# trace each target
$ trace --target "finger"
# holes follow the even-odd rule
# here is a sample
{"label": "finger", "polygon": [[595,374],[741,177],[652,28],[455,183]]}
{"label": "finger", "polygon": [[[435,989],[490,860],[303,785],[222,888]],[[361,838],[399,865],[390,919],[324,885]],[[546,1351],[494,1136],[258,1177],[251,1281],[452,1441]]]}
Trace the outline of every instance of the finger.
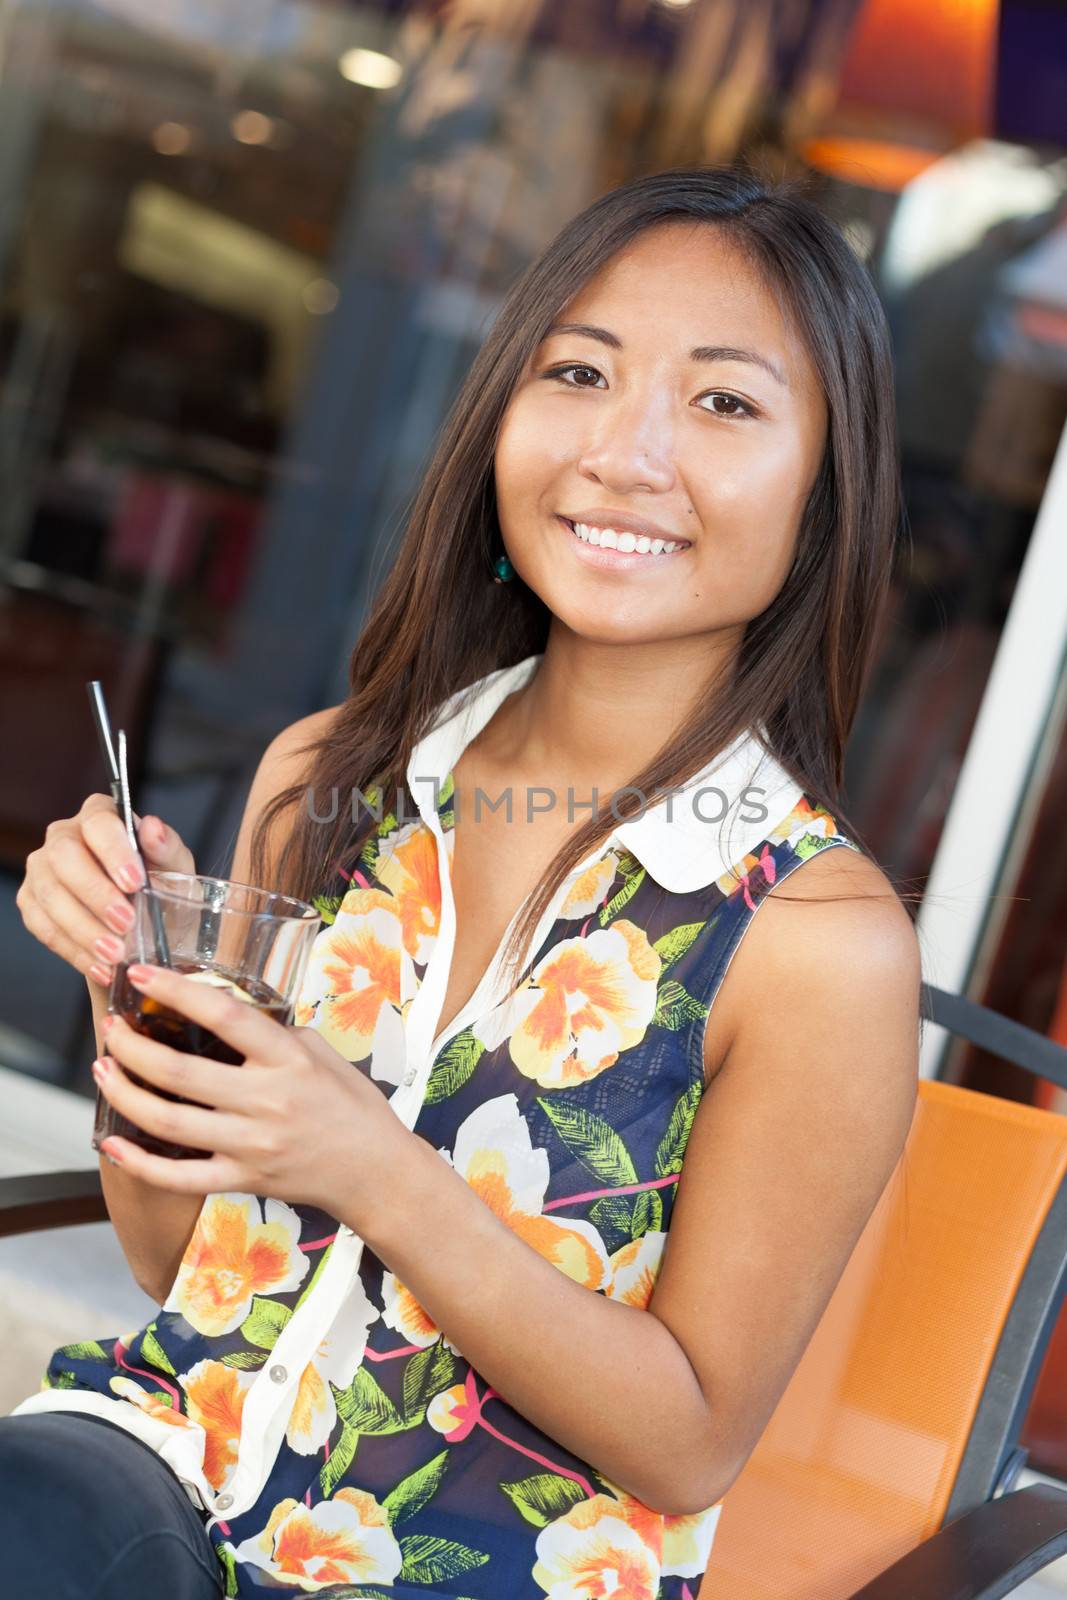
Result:
{"label": "finger", "polygon": [[143,818],[137,829],[138,841],[151,866],[158,869],[182,872],[191,874],[195,872],[195,863],[192,853],[175,830],[167,826],[158,816],[151,815]]}
{"label": "finger", "polygon": [[205,1195],[214,1193],[243,1192],[243,1176],[236,1164],[223,1157],[214,1156],[210,1159],[176,1159],[159,1156],[124,1138],[113,1135],[101,1143],[100,1150],[136,1178],[175,1193]]}
{"label": "finger", "polygon": [[28,866],[28,876],[36,891],[39,879],[45,887],[58,881],[112,931],[122,934],[133,925],[133,911],[126,891],[117,890],[78,828],[69,825],[47,834],[45,846],[31,857]]}
{"label": "finger", "polygon": [[[126,954],[126,935],[134,914],[128,902],[93,864],[84,846],[71,838],[69,852],[64,846],[62,863],[58,855],[41,860],[34,868],[32,882],[34,898],[45,915],[86,959],[80,970],[95,961],[111,966]],[[65,877],[60,877],[55,869],[61,864]],[[86,900],[87,895],[99,910],[99,914]]]}
{"label": "finger", "polygon": [[228,1155],[237,1155],[244,1129],[233,1116],[202,1107],[187,1105],[163,1099],[157,1094],[134,1083],[114,1056],[106,1056],[93,1063],[93,1075],[105,1099],[120,1113],[145,1132],[166,1142]]}
{"label": "finger", "polygon": [[103,795],[92,795],[83,804],[77,818],[83,841],[104,870],[121,889],[128,893],[144,883],[144,875],[140,861],[127,836],[125,826],[112,799]]}
{"label": "finger", "polygon": [[264,1081],[264,1073],[253,1065],[235,1065],[179,1051],[139,1031],[120,1015],[112,1015],[106,1033],[107,1049],[126,1067],[155,1087],[221,1111],[240,1112],[261,1104],[269,1085]]}
{"label": "finger", "polygon": [[78,947],[59,925],[53,922],[36,901],[21,909],[24,926],[42,945],[82,973],[88,976],[96,958]]}
{"label": "finger", "polygon": [[241,1001],[222,989],[198,982],[169,968],[138,963],[127,969],[127,978],[136,989],[205,1027],[244,1056],[264,1066],[281,1066],[291,1059],[294,1049],[291,1030],[248,1001]]}

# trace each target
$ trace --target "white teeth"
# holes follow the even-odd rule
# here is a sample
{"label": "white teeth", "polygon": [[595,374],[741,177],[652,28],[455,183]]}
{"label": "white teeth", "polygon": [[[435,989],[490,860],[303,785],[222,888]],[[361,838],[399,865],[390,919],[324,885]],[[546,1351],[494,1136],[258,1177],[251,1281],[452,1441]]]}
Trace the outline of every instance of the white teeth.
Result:
{"label": "white teeth", "polygon": [[636,553],[657,555],[661,553],[671,553],[686,546],[683,541],[665,541],[658,538],[651,540],[645,535],[636,536],[628,531],[618,532],[612,529],[604,529],[575,522],[573,526],[578,537],[595,547],[616,549],[621,553]]}

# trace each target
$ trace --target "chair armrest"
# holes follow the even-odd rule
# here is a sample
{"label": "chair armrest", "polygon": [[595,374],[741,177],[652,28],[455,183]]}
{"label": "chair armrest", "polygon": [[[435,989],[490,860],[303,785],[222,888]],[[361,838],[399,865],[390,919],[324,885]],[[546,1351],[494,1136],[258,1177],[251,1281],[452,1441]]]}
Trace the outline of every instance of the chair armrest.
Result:
{"label": "chair armrest", "polygon": [[108,1220],[99,1170],[82,1170],[19,1175],[0,1178],[0,1238],[54,1227]]}
{"label": "chair armrest", "polygon": [[1021,1583],[1067,1551],[1067,1491],[1041,1482],[1006,1494],[979,1506],[948,1523],[854,1594],[852,1600],[965,1600],[996,1600],[1017,1590]]}

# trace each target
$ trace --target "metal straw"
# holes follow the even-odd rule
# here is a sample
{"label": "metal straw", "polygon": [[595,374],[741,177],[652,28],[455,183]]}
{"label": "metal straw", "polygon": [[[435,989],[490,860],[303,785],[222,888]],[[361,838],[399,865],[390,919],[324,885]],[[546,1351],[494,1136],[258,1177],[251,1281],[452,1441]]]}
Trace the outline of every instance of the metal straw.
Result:
{"label": "metal straw", "polygon": [[118,732],[118,753],[116,757],[102,684],[99,680],[91,680],[86,686],[103,756],[110,775],[109,785],[113,800],[123,820],[130,844],[141,863],[144,876],[144,890],[148,898],[156,950],[156,964],[170,967],[172,961],[158,899],[150,883],[148,869],[137,838],[129,788],[125,730]]}

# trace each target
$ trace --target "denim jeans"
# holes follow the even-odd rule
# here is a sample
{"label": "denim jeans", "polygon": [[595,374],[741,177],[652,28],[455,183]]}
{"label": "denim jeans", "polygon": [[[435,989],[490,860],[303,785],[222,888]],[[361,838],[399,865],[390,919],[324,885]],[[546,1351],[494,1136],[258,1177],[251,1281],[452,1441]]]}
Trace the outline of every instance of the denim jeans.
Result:
{"label": "denim jeans", "polygon": [[206,1531],[204,1520],[170,1467],[144,1443],[115,1424],[93,1416],[59,1411],[0,1418],[0,1593],[8,1600],[125,1600],[218,1600],[223,1593],[222,1573]]}

